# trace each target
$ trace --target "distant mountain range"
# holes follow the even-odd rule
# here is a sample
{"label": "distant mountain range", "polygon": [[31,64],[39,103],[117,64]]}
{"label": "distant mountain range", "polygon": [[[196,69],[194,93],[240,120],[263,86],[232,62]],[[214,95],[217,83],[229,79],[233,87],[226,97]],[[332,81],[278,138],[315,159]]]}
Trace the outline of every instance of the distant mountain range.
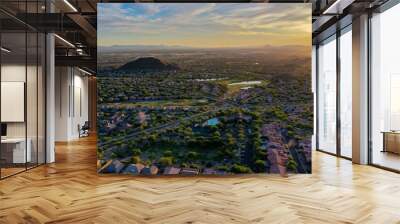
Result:
{"label": "distant mountain range", "polygon": [[162,71],[175,70],[179,70],[178,66],[174,64],[167,64],[156,58],[152,57],[143,57],[127,63],[118,68],[119,71],[127,72],[144,71]]}
{"label": "distant mountain range", "polygon": [[136,50],[134,51],[154,50],[178,50],[193,49],[195,48],[182,46],[176,45],[173,46],[169,45],[115,45],[113,46],[99,46],[98,49],[99,52],[112,52],[131,51]]}
{"label": "distant mountain range", "polygon": [[279,46],[269,45],[260,46],[240,47],[233,47],[211,48],[206,48],[192,47],[176,45],[115,45],[113,46],[98,46],[98,50],[101,54],[102,52],[106,53],[117,52],[142,51],[163,50],[221,50],[231,50],[229,49],[236,50],[241,49],[264,50],[296,50],[294,51],[303,50],[309,50],[312,46],[296,45],[283,45]]}

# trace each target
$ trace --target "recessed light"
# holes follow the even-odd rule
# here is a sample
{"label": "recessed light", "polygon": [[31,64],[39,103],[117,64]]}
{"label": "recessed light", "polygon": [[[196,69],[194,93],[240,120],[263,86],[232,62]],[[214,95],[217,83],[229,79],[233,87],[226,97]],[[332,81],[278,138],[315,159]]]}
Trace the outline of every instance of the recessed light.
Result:
{"label": "recessed light", "polygon": [[75,48],[75,45],[74,45],[70,42],[60,36],[56,34],[53,35],[65,43],[73,48]]}
{"label": "recessed light", "polygon": [[74,12],[78,12],[78,11],[68,0],[64,0],[64,3],[68,5]]}
{"label": "recessed light", "polygon": [[6,48],[2,47],[1,46],[1,51],[3,51],[7,53],[10,53],[12,51]]}
{"label": "recessed light", "polygon": [[84,73],[90,76],[92,76],[92,74],[87,71],[82,69],[78,67],[78,71],[79,70]]}

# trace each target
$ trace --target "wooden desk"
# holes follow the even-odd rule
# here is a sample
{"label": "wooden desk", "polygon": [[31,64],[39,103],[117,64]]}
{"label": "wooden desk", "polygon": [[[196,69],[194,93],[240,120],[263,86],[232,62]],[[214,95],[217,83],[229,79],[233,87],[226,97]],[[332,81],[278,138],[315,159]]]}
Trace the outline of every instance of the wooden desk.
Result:
{"label": "wooden desk", "polygon": [[[28,138],[25,142],[25,138],[7,138],[5,139],[1,139],[1,148],[2,152],[1,154],[2,158],[0,159],[5,160],[5,163],[21,164],[22,163],[31,162],[31,147],[32,141]],[[27,141],[27,147],[25,147]]]}
{"label": "wooden desk", "polygon": [[383,134],[383,151],[381,152],[389,152],[393,153],[400,154],[400,132],[398,131],[394,132],[390,131],[388,132],[382,132]]}

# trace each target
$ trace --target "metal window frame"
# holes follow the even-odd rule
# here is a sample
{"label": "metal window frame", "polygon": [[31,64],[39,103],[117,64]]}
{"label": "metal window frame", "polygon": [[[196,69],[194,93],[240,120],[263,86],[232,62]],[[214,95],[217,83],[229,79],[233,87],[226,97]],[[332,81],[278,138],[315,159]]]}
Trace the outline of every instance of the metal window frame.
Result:
{"label": "metal window frame", "polygon": [[[352,30],[348,28],[353,24],[351,23],[341,28],[338,23],[335,24],[336,28],[336,32],[319,41],[316,45],[316,101],[315,105],[316,109],[316,113],[315,117],[316,121],[316,151],[322,152],[331,155],[348,160],[352,161],[352,158],[342,155],[341,144],[341,119],[340,115],[341,109],[340,111],[341,95],[340,87],[341,77],[341,67],[340,63],[341,59],[340,54],[340,39],[343,34],[347,32],[351,32]],[[331,39],[333,35],[336,37],[330,41],[336,41],[336,62],[335,60],[336,66],[336,84],[335,82],[336,88],[336,152],[334,153],[324,150],[319,147],[319,113],[320,109],[319,98],[320,91],[319,90],[319,70],[320,64],[319,51],[318,51],[320,43],[327,41],[330,37]]]}
{"label": "metal window frame", "polygon": [[367,108],[368,106],[367,117],[368,121],[367,128],[368,135],[367,139],[368,143],[368,156],[367,161],[368,165],[381,169],[396,173],[400,173],[400,169],[396,169],[386,166],[374,163],[373,160],[373,149],[372,116],[373,116],[372,109],[373,102],[372,101],[372,95],[373,91],[372,84],[372,57],[373,53],[372,44],[373,39],[372,38],[372,21],[374,13],[383,13],[388,10],[397,5],[400,4],[400,0],[389,0],[382,5],[374,9],[368,10],[368,19],[367,24],[368,22],[367,39],[368,52],[367,55],[367,67],[368,65],[367,74],[368,89],[367,102]]}
{"label": "metal window frame", "polygon": [[[371,21],[373,17],[373,13],[382,13],[400,3],[400,0],[389,0],[379,7],[367,10],[368,15],[367,46],[368,46],[367,63],[368,68],[367,71],[367,80],[368,84],[367,97],[367,104],[368,109],[367,113],[368,119],[367,129],[368,135],[367,142],[368,140],[368,159],[367,164],[374,167],[396,173],[400,173],[400,170],[399,170],[373,163],[373,152],[372,129],[372,65],[372,56],[373,52],[372,47],[372,26]],[[319,44],[336,34],[332,34],[323,39],[318,41],[316,45],[316,106],[316,113],[315,117],[316,121],[316,150],[327,154],[346,159],[351,160],[353,159],[342,155],[341,154],[341,150],[340,145],[336,141],[337,147],[336,154],[324,150],[319,148],[319,124],[318,126],[319,118],[319,57],[318,52]],[[337,35],[335,39],[337,41],[336,45],[340,45],[340,36]],[[336,92],[336,98],[340,97],[340,92]],[[340,122],[336,124],[340,128],[339,133],[341,132]],[[340,61],[340,56],[337,50],[337,56],[339,56],[339,63]],[[341,31],[345,29],[348,25],[345,27],[340,29]],[[336,85],[340,85],[340,82],[337,81]],[[338,112],[336,116],[341,115]],[[337,121],[340,121],[340,117]],[[338,134],[337,137],[341,137]],[[340,102],[340,100],[336,102]]]}

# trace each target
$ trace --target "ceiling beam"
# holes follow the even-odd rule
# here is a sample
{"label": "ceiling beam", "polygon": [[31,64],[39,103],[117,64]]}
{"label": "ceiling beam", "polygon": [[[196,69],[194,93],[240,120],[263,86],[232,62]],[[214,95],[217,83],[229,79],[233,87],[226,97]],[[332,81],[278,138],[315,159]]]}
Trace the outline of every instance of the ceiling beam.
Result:
{"label": "ceiling beam", "polygon": [[82,67],[86,67],[94,71],[96,71],[97,67],[97,59],[89,56],[55,56],[55,62],[56,66],[71,66]]}
{"label": "ceiling beam", "polygon": [[88,22],[86,18],[79,14],[67,14],[67,16],[86,32],[91,38],[96,38],[97,34],[97,30]]}
{"label": "ceiling beam", "polygon": [[83,30],[87,37],[85,41],[91,46],[96,46],[97,44],[97,31],[95,27],[81,14],[71,13],[73,14],[67,14],[68,17],[73,21]]}

